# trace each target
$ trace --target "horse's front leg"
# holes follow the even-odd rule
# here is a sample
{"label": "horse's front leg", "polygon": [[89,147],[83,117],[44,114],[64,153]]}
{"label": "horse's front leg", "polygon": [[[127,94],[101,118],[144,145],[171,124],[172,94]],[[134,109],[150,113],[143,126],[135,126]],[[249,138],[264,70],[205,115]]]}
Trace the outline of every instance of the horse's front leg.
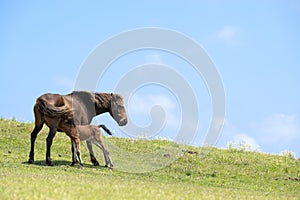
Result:
{"label": "horse's front leg", "polygon": [[55,128],[51,127],[47,138],[46,141],[47,145],[46,156],[46,164],[49,166],[53,166],[53,164],[51,160],[51,148],[53,140],[53,139],[55,136],[57,130],[56,126]]}
{"label": "horse's front leg", "polygon": [[91,141],[88,141],[87,139],[86,143],[90,154],[91,162],[92,162],[94,166],[99,166],[99,163],[95,157],[94,154]]}

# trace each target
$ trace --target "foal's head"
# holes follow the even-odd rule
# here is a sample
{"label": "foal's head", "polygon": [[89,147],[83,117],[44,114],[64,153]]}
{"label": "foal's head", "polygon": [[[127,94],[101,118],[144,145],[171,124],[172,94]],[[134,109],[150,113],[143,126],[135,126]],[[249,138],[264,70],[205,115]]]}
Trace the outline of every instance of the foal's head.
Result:
{"label": "foal's head", "polygon": [[125,111],[124,101],[122,96],[118,94],[115,94],[111,93],[111,108],[110,113],[111,115],[119,125],[119,126],[123,126],[127,124],[128,119],[127,118],[126,109]]}

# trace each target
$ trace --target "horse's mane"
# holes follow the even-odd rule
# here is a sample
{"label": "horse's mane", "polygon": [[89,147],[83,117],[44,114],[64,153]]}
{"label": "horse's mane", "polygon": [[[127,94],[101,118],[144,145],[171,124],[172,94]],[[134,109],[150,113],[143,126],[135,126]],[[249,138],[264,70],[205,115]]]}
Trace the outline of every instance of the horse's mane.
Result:
{"label": "horse's mane", "polygon": [[94,93],[95,97],[95,104],[96,104],[98,108],[109,108],[111,104],[111,93]]}

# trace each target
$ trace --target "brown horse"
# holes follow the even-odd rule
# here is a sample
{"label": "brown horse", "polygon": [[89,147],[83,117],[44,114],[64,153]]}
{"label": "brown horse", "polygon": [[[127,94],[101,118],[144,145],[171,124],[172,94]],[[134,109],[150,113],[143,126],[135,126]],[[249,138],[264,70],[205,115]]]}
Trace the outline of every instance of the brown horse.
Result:
{"label": "brown horse", "polygon": [[[37,135],[40,131],[45,123],[50,129],[46,141],[47,145],[46,156],[46,165],[53,166],[50,154],[52,142],[57,131],[61,132],[66,128],[69,130],[65,133],[71,138],[72,143],[75,143],[76,148],[80,153],[80,137],[76,129],[76,125],[89,125],[94,117],[108,111],[120,127],[127,124],[127,116],[122,96],[117,94],[109,93],[94,93],[82,91],[75,91],[67,95],[53,94],[45,94],[37,98],[35,106],[34,104],[35,127],[31,134],[31,148],[28,163],[34,163],[34,146]],[[87,140],[86,142],[90,155],[92,163],[96,166],[99,164],[94,155],[92,147],[91,141]],[[74,149],[72,145],[72,164],[76,163],[76,156],[74,156]]]}

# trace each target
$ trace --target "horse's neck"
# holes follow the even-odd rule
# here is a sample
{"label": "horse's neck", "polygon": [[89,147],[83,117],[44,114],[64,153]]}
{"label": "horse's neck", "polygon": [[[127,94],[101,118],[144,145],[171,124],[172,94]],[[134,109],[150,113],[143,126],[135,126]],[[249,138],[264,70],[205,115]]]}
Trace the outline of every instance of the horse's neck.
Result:
{"label": "horse's neck", "polygon": [[105,106],[97,107],[96,110],[96,115],[98,115],[108,112],[110,112],[110,104],[109,106]]}
{"label": "horse's neck", "polygon": [[95,105],[96,115],[99,115],[103,113],[110,112],[111,108],[111,95],[107,93],[95,93]]}

